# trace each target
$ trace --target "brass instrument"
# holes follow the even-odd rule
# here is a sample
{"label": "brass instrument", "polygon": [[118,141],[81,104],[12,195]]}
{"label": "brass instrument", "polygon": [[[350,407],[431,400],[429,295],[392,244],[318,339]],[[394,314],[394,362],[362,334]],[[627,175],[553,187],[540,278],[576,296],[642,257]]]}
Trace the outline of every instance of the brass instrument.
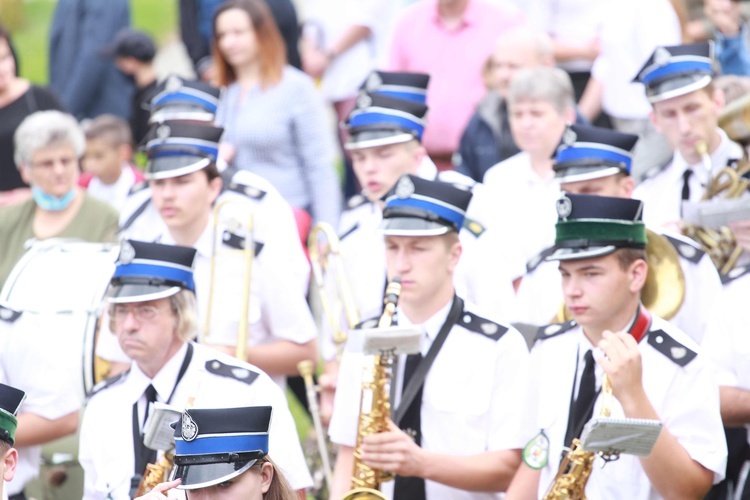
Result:
{"label": "brass instrument", "polygon": [[[308,249],[314,281],[320,296],[321,306],[332,331],[332,338],[337,347],[337,355],[339,359],[347,337],[346,331],[360,323],[360,315],[354,300],[354,296],[345,271],[343,260],[341,255],[339,238],[331,225],[324,222],[319,222],[311,229],[308,239]],[[333,274],[336,287],[336,294],[329,294],[326,289],[325,275],[328,271]],[[321,252],[319,238],[321,234],[325,236],[327,243],[325,250]],[[342,326],[342,308],[346,319],[346,324]]]}
{"label": "brass instrument", "polygon": [[320,414],[320,409],[317,398],[318,388],[314,383],[313,374],[315,366],[313,361],[309,360],[304,360],[298,363],[298,370],[305,384],[307,399],[314,427],[318,449],[322,464],[325,481],[329,492],[333,484],[332,471],[325,436]]}
{"label": "brass instrument", "polygon": [[213,226],[212,254],[210,263],[209,294],[203,332],[204,341],[209,337],[210,333],[212,312],[215,295],[216,275],[216,266],[218,246],[221,238],[217,235],[218,231],[221,212],[224,208],[233,205],[241,206],[247,213],[247,218],[244,224],[235,218],[230,219],[230,224],[245,230],[245,239],[242,251],[244,258],[244,284],[235,356],[242,361],[247,361],[247,345],[249,337],[249,303],[251,288],[251,274],[255,251],[255,247],[252,237],[254,224],[253,219],[253,213],[250,207],[238,201],[227,199],[219,202],[214,206],[212,218]]}
{"label": "brass instrument", "polygon": [[[652,314],[668,320],[674,317],[682,306],[685,296],[685,278],[679,260],[679,256],[673,245],[663,236],[647,229],[647,243],[646,248],[648,267],[648,272],[646,282],[641,292],[641,300],[644,305]],[[559,323],[565,322],[571,319],[570,313],[563,303],[552,322]]]}
{"label": "brass instrument", "polygon": [[[362,393],[357,434],[357,441],[354,451],[354,465],[350,491],[341,500],[382,500],[386,498],[379,490],[381,483],[394,479],[391,474],[381,470],[373,469],[365,464],[361,459],[362,452],[361,448],[362,440],[367,436],[387,430],[387,421],[390,417],[391,410],[390,393],[390,383],[394,358],[393,352],[381,352],[380,355],[373,356],[373,365],[365,371],[362,387]],[[379,320],[378,328],[385,328],[391,326],[396,308],[401,288],[399,278],[394,278],[386,287],[384,302],[384,311]]]}
{"label": "brass instrument", "polygon": [[718,124],[727,134],[730,139],[743,145],[750,143],[750,95],[745,95],[727,104],[719,117]]}
{"label": "brass instrument", "polygon": [[[737,243],[733,232],[726,226],[715,229],[708,227],[700,227],[692,224],[682,223],[682,229],[683,233],[698,243],[705,252],[709,255],[721,276],[728,274],[735,266],[743,250]],[[712,166],[706,143],[702,141],[696,144],[696,150],[701,156],[702,163],[709,173],[710,180],[702,197],[702,201],[711,200],[719,196],[726,200],[736,199],[746,192],[750,186],[750,181],[744,176],[750,172],[750,162],[747,158],[743,158],[734,166],[727,166],[720,170],[716,175],[712,175]]]}
{"label": "brass instrument", "polygon": [[148,493],[159,484],[169,480],[169,476],[174,464],[174,453],[170,451],[164,453],[161,459],[154,464],[148,464],[135,495],[135,497],[139,497]]}

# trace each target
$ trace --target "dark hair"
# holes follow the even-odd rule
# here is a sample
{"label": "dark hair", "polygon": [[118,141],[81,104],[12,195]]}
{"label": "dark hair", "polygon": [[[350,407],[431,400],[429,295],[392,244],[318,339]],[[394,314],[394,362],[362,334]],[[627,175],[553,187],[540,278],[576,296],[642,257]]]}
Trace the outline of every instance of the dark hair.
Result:
{"label": "dark hair", "polygon": [[105,114],[96,117],[83,126],[86,140],[101,139],[105,140],[115,147],[125,144],[132,146],[132,133],[129,124],[123,119],[117,116],[109,114]]}
{"label": "dark hair", "polygon": [[645,249],[631,248],[620,248],[615,252],[620,268],[624,271],[628,270],[633,263],[638,260],[642,260],[647,262],[647,254]]}
{"label": "dark hair", "polygon": [[227,85],[237,80],[234,68],[226,61],[218,48],[218,41],[216,26],[218,17],[224,12],[235,9],[245,12],[249,18],[257,40],[261,84],[264,88],[279,81],[286,61],[286,48],[277,25],[267,4],[262,0],[231,0],[222,4],[214,14],[213,23],[214,34],[212,44],[212,53],[216,65],[219,85]]}
{"label": "dark hair", "polygon": [[19,63],[16,51],[11,40],[9,31],[5,27],[1,22],[0,25],[0,40],[5,40],[9,46],[10,52],[15,64],[15,76],[18,77],[19,75]]}

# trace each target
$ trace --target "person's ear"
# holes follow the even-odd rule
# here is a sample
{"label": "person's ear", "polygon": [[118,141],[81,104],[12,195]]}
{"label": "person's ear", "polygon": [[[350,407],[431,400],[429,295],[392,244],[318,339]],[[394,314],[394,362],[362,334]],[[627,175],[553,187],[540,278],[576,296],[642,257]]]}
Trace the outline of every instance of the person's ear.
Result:
{"label": "person's ear", "polygon": [[630,291],[634,293],[640,292],[645,285],[648,272],[648,265],[644,260],[638,259],[631,264],[629,272],[630,278]]}
{"label": "person's ear", "polygon": [[261,475],[261,492],[266,493],[270,488],[273,478],[274,473],[275,473],[273,465],[268,462],[263,463],[260,473]]}
{"label": "person's ear", "polygon": [[16,468],[18,461],[18,454],[16,449],[12,447],[6,451],[3,459],[4,461],[4,465],[3,480],[7,482],[11,481],[14,477]]}
{"label": "person's ear", "polygon": [[24,164],[23,164],[19,166],[19,172],[22,179],[27,185],[31,185],[30,177],[29,172],[29,167]]}

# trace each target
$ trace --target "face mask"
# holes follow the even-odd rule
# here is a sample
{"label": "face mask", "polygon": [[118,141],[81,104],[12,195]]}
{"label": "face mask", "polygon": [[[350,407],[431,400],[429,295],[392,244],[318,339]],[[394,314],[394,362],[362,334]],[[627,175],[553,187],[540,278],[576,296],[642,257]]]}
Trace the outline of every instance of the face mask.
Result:
{"label": "face mask", "polygon": [[32,187],[32,195],[34,200],[39,207],[45,210],[52,211],[61,211],[68,207],[74,199],[76,194],[75,189],[72,189],[63,196],[59,198],[52,195],[48,194],[38,187]]}

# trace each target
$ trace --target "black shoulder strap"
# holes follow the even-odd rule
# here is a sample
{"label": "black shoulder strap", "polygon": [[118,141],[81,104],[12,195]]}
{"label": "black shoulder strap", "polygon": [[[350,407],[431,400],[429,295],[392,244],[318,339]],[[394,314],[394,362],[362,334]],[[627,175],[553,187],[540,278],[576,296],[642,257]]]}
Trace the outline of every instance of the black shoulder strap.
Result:
{"label": "black shoulder strap", "polygon": [[146,209],[148,205],[151,201],[150,197],[144,201],[131,215],[120,228],[118,231],[118,234],[128,229]]}
{"label": "black shoulder strap", "polygon": [[422,386],[428,372],[444,343],[450,331],[460,318],[463,311],[464,301],[455,294],[452,305],[446,320],[432,344],[427,354],[419,364],[404,390],[401,400],[392,420],[398,426],[401,420]]}

